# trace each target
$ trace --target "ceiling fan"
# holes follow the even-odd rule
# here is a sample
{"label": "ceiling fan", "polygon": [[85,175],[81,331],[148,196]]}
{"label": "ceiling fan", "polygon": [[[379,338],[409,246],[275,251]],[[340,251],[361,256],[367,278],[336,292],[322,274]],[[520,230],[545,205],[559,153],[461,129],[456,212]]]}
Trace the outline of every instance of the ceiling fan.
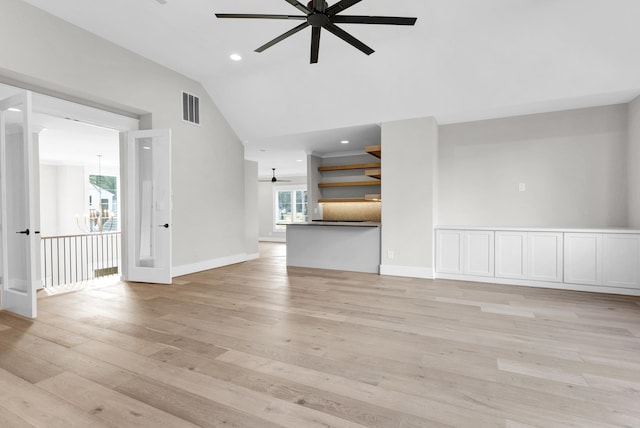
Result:
{"label": "ceiling fan", "polygon": [[296,0],[284,0],[305,14],[303,15],[280,15],[258,14],[228,14],[216,13],[216,17],[221,18],[277,19],[306,21],[256,49],[255,52],[262,52],[289,37],[310,26],[312,27],[311,48],[311,63],[317,63],[319,55],[320,35],[323,28],[350,44],[369,56],[374,50],[339,27],[335,24],[372,24],[395,25],[414,25],[418,18],[381,16],[341,15],[338,14],[363,0],[341,0],[331,6],[324,0],[312,0],[306,6]]}
{"label": "ceiling fan", "polygon": [[269,182],[273,183],[280,182],[289,182],[292,180],[280,179],[276,178],[276,176],[275,172],[276,168],[272,168],[272,171],[273,175],[271,179],[267,179],[259,180],[261,182]]}

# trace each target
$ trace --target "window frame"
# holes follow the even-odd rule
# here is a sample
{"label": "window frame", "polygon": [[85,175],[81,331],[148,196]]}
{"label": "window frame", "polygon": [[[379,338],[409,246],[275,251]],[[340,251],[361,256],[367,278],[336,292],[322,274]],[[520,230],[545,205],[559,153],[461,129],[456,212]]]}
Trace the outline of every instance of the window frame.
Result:
{"label": "window frame", "polygon": [[[272,199],[273,203],[273,210],[272,208],[273,217],[272,222],[273,232],[282,233],[286,231],[286,226],[278,226],[278,197],[280,192],[289,192],[293,193],[291,198],[292,204],[292,222],[286,224],[299,224],[308,221],[308,210],[309,204],[308,195],[309,197],[307,186],[303,184],[294,185],[287,185],[273,186],[273,195]],[[307,214],[306,218],[303,222],[295,221],[296,211],[296,205],[295,192],[299,191],[303,191],[307,193]]]}

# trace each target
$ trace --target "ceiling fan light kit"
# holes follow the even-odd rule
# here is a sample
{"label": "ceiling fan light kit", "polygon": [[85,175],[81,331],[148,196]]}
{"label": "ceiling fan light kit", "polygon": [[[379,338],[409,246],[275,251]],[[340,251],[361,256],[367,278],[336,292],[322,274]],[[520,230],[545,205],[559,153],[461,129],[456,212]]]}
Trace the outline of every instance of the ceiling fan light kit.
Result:
{"label": "ceiling fan light kit", "polygon": [[258,14],[232,14],[216,13],[217,18],[266,19],[273,19],[296,20],[304,22],[254,50],[260,53],[308,27],[312,28],[311,39],[311,55],[310,62],[313,64],[318,62],[321,30],[324,29],[350,44],[367,55],[373,54],[374,50],[335,24],[367,24],[390,25],[415,25],[418,18],[381,16],[341,15],[338,14],[363,0],[341,0],[331,6],[324,0],[312,0],[306,6],[296,0],[284,0],[306,15],[280,15]]}

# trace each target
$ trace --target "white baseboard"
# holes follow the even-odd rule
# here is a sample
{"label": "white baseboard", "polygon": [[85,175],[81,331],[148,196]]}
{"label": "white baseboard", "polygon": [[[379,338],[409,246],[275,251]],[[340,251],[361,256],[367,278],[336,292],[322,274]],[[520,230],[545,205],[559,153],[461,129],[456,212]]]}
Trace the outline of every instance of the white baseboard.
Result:
{"label": "white baseboard", "polygon": [[259,237],[258,241],[259,240],[261,242],[275,242],[284,243],[286,242],[286,238],[270,237]]}
{"label": "white baseboard", "polygon": [[428,279],[434,279],[434,272],[432,268],[428,268],[411,266],[382,265],[380,266],[380,274],[383,275],[405,277]]}
{"label": "white baseboard", "polygon": [[243,253],[240,254],[214,259],[204,261],[186,265],[176,266],[172,267],[172,277],[177,277],[203,271],[239,263],[258,258],[258,254],[251,254]]}
{"label": "white baseboard", "polygon": [[259,258],[259,253],[252,253],[250,254],[246,254],[246,261],[253,260],[255,260]]}
{"label": "white baseboard", "polygon": [[436,278],[472,282],[476,282],[518,286],[556,289],[563,290],[579,291],[612,294],[640,296],[640,290],[614,287],[597,286],[573,284],[558,282],[548,282],[528,280],[509,279],[503,278],[475,276],[470,275],[454,274],[437,273]]}

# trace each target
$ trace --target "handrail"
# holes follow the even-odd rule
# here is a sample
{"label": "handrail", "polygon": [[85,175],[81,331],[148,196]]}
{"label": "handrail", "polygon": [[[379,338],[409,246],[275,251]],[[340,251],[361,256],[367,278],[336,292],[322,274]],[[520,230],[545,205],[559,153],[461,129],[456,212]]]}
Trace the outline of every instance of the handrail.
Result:
{"label": "handrail", "polygon": [[122,233],[118,231],[114,232],[97,232],[84,234],[70,235],[48,236],[41,236],[41,239],[51,239],[70,238],[79,237],[90,236],[111,235],[119,235]]}

